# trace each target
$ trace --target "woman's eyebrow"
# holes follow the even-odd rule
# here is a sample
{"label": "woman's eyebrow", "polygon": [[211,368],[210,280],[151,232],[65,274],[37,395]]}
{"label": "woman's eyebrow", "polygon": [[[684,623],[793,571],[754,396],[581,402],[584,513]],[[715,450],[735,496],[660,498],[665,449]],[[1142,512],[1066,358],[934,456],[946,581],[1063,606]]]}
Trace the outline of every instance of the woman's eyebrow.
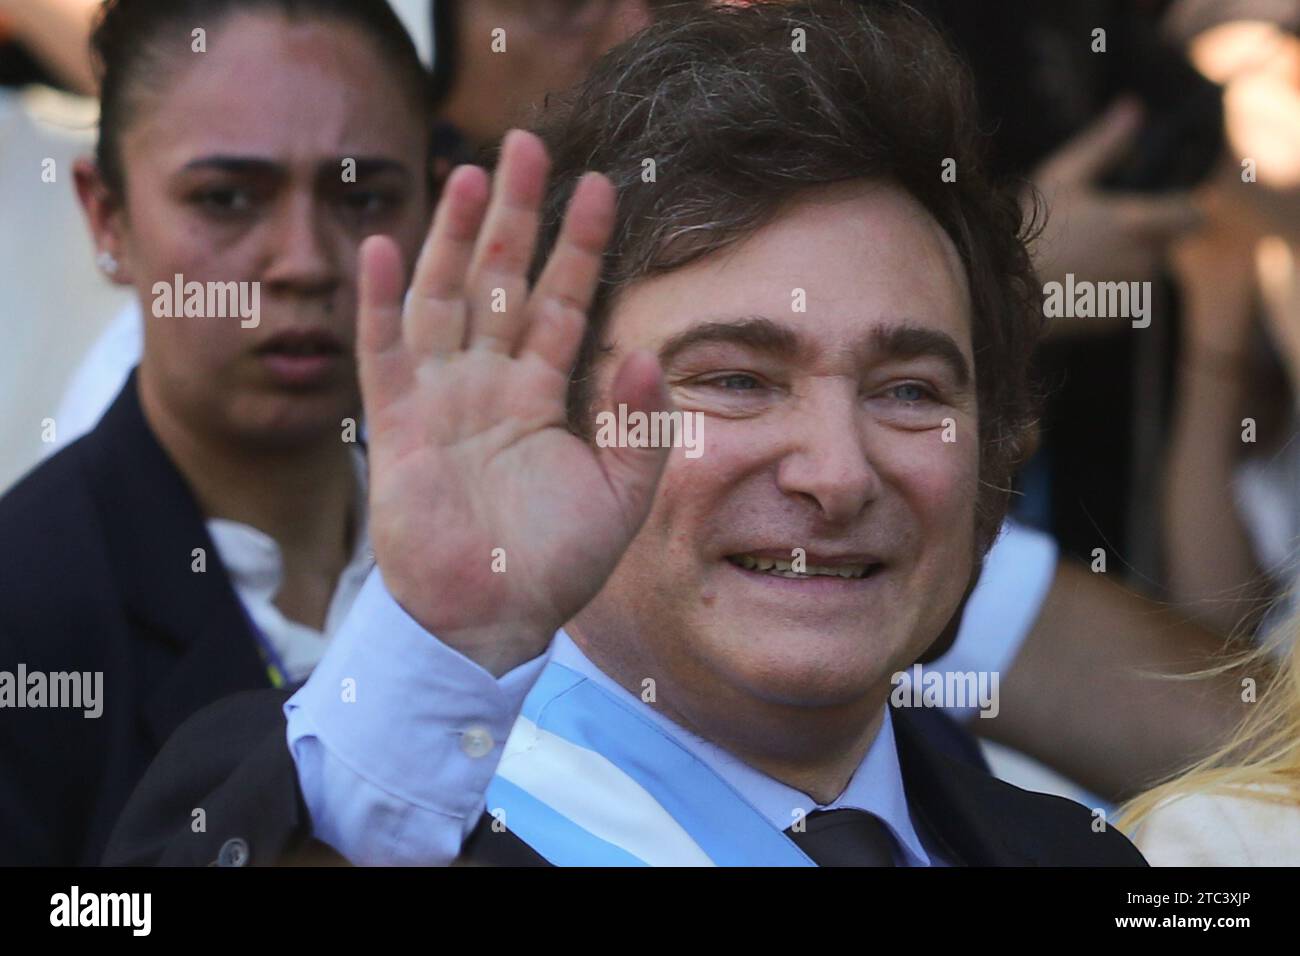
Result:
{"label": "woman's eyebrow", "polygon": [[329,160],[322,161],[318,168],[321,177],[340,177],[345,169],[345,164],[349,164],[358,179],[386,174],[394,174],[409,178],[412,173],[408,164],[388,157],[360,156],[339,156]]}
{"label": "woman's eyebrow", "polygon": [[237,174],[266,176],[271,175],[280,176],[286,172],[286,166],[271,160],[235,155],[211,155],[192,160],[181,167],[182,172],[201,170],[213,170]]}
{"label": "woman's eyebrow", "polygon": [[[184,165],[180,171],[213,170],[235,174],[282,177],[288,174],[289,165],[273,160],[256,157],[217,154],[194,159]],[[392,173],[407,177],[412,174],[407,164],[387,157],[350,157],[340,156],[319,162],[317,169],[320,176],[341,179],[347,168],[345,164],[353,164],[357,178]]]}

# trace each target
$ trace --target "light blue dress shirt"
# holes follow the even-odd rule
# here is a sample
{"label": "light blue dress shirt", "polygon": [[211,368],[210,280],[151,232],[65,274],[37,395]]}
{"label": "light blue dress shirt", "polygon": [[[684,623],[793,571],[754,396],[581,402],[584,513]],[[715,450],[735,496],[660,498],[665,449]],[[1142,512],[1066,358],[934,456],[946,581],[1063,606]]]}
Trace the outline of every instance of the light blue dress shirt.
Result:
{"label": "light blue dress shirt", "polygon": [[582,674],[661,724],[669,735],[713,770],[778,830],[789,828],[801,811],[854,808],[876,814],[894,835],[900,866],[944,865],[920,840],[908,811],[888,707],[875,740],[841,796],[826,806],[752,768],[711,743],[681,728],[612,680],[587,659],[563,630],[557,633],[547,653],[497,679],[423,629],[390,597],[377,568],[370,576],[311,679],[286,703],[287,738],[315,835],[355,863],[365,865],[446,865],[454,861],[485,808],[485,793],[525,697],[550,658]]}

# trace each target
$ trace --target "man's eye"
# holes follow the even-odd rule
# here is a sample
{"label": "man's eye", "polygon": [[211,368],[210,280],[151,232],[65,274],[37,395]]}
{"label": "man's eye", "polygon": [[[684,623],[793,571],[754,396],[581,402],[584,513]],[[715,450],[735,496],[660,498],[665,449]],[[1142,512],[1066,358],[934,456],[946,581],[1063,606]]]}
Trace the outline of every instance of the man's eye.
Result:
{"label": "man's eye", "polygon": [[742,373],[732,373],[706,380],[703,384],[720,388],[731,391],[747,391],[762,388],[762,383],[754,376]]}
{"label": "man's eye", "polygon": [[929,389],[917,383],[904,383],[890,388],[890,393],[897,399],[907,404],[916,404],[935,399],[934,393]]}

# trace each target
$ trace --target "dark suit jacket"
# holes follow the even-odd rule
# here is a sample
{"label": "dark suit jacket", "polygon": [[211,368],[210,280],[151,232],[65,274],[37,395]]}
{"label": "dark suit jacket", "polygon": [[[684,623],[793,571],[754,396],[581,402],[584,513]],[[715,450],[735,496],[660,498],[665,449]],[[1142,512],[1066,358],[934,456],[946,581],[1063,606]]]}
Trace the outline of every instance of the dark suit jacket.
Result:
{"label": "dark suit jacket", "polygon": [[[164,742],[194,711],[233,692],[270,686],[251,629],[188,486],[145,423],[133,376],[94,430],[34,469],[0,500],[0,670],[59,671],[103,672],[103,715],[87,720],[81,710],[3,709],[0,717],[0,864],[90,865],[99,861],[119,810]],[[195,548],[205,549],[206,572],[191,571]]]}
{"label": "dark suit jacket", "polygon": [[[111,865],[209,865],[336,864],[345,862],[328,847],[312,839],[310,821],[299,790],[295,765],[287,746],[283,706],[291,691],[256,691],[219,702],[193,717],[167,744],[133,796],[114,831],[104,863]],[[894,709],[893,720],[906,792],[922,835],[954,865],[1019,866],[1054,865],[1142,866],[1142,856],[1117,830],[1094,832],[1089,809],[1061,798],[1022,791],[931,745],[920,711]],[[470,864],[533,866],[548,863],[510,831],[494,832],[485,814],[467,841],[460,862]],[[195,833],[194,809],[204,810],[204,828]]]}

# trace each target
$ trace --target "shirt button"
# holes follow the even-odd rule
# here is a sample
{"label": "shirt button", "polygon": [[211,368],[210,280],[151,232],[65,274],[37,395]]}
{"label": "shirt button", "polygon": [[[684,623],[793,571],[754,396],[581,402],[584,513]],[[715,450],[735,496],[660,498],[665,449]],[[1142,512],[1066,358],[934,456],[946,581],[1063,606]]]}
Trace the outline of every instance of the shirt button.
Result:
{"label": "shirt button", "polygon": [[461,741],[461,747],[464,753],[473,758],[480,758],[491,752],[495,743],[489,730],[481,725],[474,725],[462,732]]}
{"label": "shirt button", "polygon": [[248,843],[240,838],[233,838],[226,841],[220,849],[216,863],[218,867],[242,867],[247,865],[251,854]]}

